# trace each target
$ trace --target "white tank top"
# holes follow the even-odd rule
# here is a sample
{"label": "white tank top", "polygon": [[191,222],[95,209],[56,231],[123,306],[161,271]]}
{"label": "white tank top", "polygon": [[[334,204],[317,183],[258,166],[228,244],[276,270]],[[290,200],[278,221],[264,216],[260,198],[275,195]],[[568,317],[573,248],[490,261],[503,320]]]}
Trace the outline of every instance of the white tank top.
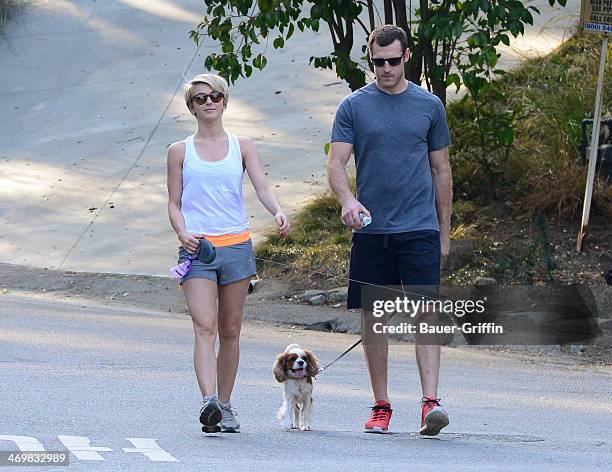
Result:
{"label": "white tank top", "polygon": [[223,159],[216,161],[207,161],[200,158],[197,153],[194,142],[194,134],[185,139],[185,153],[182,172],[183,184],[181,203],[181,211],[185,220],[187,232],[194,234],[202,234],[214,236],[239,233],[248,229],[248,223],[243,201],[242,184],[244,169],[238,137],[228,133],[228,153]]}

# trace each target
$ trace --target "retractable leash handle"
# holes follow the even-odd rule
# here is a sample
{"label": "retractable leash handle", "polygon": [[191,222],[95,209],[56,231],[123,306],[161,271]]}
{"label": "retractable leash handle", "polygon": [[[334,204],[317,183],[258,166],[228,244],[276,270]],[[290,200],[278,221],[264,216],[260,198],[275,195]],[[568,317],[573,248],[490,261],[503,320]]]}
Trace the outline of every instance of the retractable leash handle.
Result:
{"label": "retractable leash handle", "polygon": [[200,242],[199,250],[197,256],[198,260],[205,264],[210,264],[215,260],[216,256],[216,248],[211,242],[204,238],[199,240]]}
{"label": "retractable leash handle", "polygon": [[199,248],[197,254],[189,255],[187,259],[174,266],[169,269],[169,273],[172,278],[181,279],[191,270],[193,260],[197,259],[205,264],[210,264],[216,259],[216,247],[206,239],[203,238],[199,240]]}

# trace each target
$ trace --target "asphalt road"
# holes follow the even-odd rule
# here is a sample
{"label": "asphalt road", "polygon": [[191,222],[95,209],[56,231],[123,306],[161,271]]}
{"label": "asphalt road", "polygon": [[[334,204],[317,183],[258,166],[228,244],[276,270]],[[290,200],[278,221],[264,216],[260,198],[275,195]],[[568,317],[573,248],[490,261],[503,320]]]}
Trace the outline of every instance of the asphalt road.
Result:
{"label": "asphalt road", "polygon": [[467,348],[444,348],[440,394],[452,420],[448,428],[436,439],[422,439],[417,436],[419,387],[412,346],[395,344],[391,349],[391,399],[393,403],[392,436],[367,435],[361,432],[371,400],[367,375],[360,350],[351,353],[319,377],[315,385],[315,432],[283,432],[274,417],[281,400],[281,390],[270,374],[274,356],[292,341],[314,350],[323,363],[330,361],[357,338],[352,335],[305,331],[250,321],[243,330],[241,365],[233,402],[241,418],[242,433],[234,435],[204,435],[198,428],[199,395],[192,367],[192,328],[186,315],[31,295],[0,294],[0,378],[3,382],[0,406],[0,450],[18,450],[15,441],[28,442],[23,447],[65,451],[72,448],[69,467],[45,467],[45,470],[130,471],[207,470],[262,471],[320,470],[333,471],[413,469],[420,470],[606,470],[612,462],[612,395],[612,370],[608,367],[590,367],[567,359],[523,358]]}

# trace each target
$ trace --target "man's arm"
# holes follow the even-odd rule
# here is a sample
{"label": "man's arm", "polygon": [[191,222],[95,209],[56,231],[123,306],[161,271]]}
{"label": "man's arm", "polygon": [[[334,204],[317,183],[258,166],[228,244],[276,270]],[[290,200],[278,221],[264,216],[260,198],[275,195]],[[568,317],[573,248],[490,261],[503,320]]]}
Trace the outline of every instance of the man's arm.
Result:
{"label": "man's arm", "polygon": [[327,171],[328,181],[332,190],[336,195],[342,207],[341,220],[348,226],[354,229],[361,229],[363,225],[358,213],[362,213],[371,216],[368,210],[356,200],[350,188],[350,184],[348,174],[346,170],[346,165],[351,155],[353,145],[349,143],[339,142],[331,142],[327,163]]}
{"label": "man's arm", "polygon": [[429,160],[432,173],[433,182],[435,187],[437,215],[440,228],[441,256],[445,257],[449,255],[450,241],[449,237],[450,231],[450,220],[452,205],[452,178],[451,169],[449,161],[448,146],[439,150],[429,152]]}

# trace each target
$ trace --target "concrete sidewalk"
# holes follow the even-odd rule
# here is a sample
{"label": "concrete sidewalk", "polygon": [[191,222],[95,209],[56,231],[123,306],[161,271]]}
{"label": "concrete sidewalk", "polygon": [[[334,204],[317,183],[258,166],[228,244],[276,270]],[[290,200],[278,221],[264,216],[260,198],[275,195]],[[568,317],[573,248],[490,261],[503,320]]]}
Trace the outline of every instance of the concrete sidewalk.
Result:
{"label": "concrete sidewalk", "polygon": [[[180,87],[185,78],[203,71],[203,59],[212,46],[206,42],[197,48],[188,36],[203,14],[200,0],[43,1],[33,0],[8,24],[0,45],[0,197],[0,262],[79,271],[164,275],[176,258],[176,240],[166,214],[165,163],[167,145],[192,133],[195,125],[184,104]],[[270,180],[288,213],[296,210],[315,194],[326,189],[323,149],[338,101],[350,91],[331,71],[314,70],[307,65],[308,56],[328,54],[331,48],[324,28],[320,33],[296,33],[287,50],[269,51],[269,68],[234,86],[224,124],[234,133],[256,139]],[[543,8],[535,26],[503,53],[507,65],[525,55],[545,53],[557,46],[578,18],[579,1],[568,1],[567,9],[551,9],[545,0],[530,2]],[[249,183],[245,182],[245,198],[255,242],[261,240],[265,231],[273,226],[273,221],[257,200]]]}

